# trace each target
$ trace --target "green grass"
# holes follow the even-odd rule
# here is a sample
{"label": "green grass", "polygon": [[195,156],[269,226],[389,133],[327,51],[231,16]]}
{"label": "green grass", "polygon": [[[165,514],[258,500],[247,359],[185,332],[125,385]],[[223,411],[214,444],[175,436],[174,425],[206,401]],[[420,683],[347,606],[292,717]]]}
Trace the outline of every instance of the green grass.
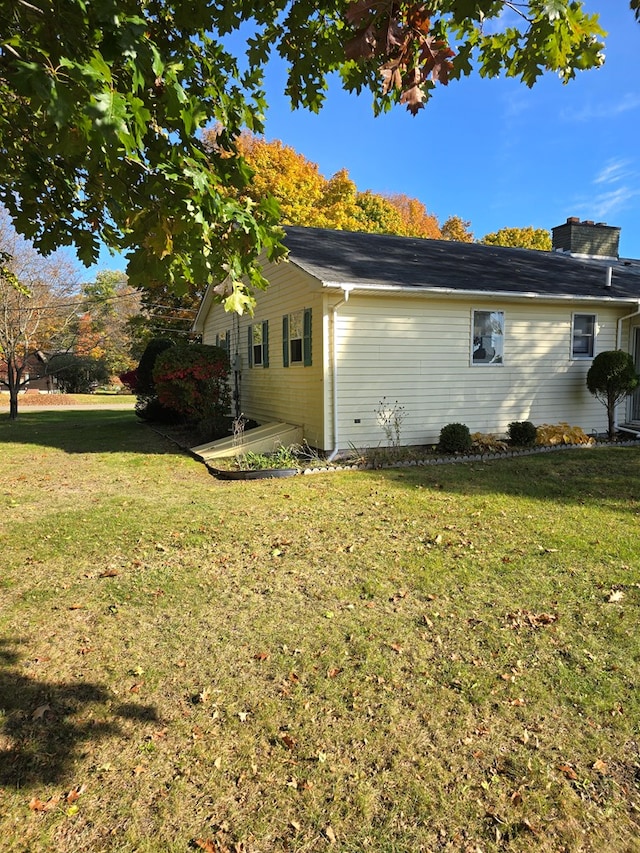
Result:
{"label": "green grass", "polygon": [[581,450],[481,463],[381,471],[335,472],[283,480],[225,483],[136,420],[133,412],[22,412],[17,423],[0,422],[0,838],[6,851],[228,851],[415,853],[419,851],[640,851],[640,713],[639,562],[640,456],[635,448]]}

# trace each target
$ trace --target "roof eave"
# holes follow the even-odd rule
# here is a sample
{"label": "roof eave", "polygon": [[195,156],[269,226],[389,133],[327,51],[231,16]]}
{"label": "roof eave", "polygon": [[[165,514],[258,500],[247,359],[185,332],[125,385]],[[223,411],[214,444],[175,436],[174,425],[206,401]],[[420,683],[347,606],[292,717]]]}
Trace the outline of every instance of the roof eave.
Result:
{"label": "roof eave", "polygon": [[502,291],[471,289],[465,289],[431,286],[413,286],[374,284],[361,284],[350,282],[323,281],[323,288],[360,293],[364,295],[375,295],[381,293],[393,295],[397,294],[408,296],[443,296],[467,298],[472,297],[486,297],[508,299],[542,299],[554,301],[581,301],[608,302],[636,304],[640,301],[640,292],[637,297],[631,296],[616,296],[604,293],[602,296],[565,294],[550,294],[533,291]]}

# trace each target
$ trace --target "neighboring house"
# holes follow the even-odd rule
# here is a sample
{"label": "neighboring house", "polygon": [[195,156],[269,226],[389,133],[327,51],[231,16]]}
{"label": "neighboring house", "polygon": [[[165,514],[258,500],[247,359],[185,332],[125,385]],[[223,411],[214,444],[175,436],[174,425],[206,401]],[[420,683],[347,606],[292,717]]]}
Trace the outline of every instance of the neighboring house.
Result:
{"label": "neighboring house", "polygon": [[[385,444],[377,416],[380,406],[404,406],[401,444],[436,443],[443,424],[462,421],[473,431],[504,433],[510,421],[531,420],[534,424],[568,422],[590,432],[607,430],[606,408],[587,392],[585,376],[595,354],[619,347],[633,353],[640,368],[640,261],[618,259],[619,228],[571,218],[553,230],[553,252],[287,226],[288,262],[263,265],[270,287],[258,295],[254,317],[230,315],[215,301],[212,287],[206,293],[194,325],[206,344],[224,344],[231,355],[240,412],[260,423],[279,421],[302,426],[308,444],[327,452]],[[640,431],[640,394],[618,418]]]}
{"label": "neighboring house", "polygon": [[[57,378],[47,373],[47,363],[50,356],[39,350],[28,355],[25,369],[22,376],[21,391],[29,390],[34,391],[51,392],[57,389]],[[7,369],[0,360],[0,390],[8,390]]]}

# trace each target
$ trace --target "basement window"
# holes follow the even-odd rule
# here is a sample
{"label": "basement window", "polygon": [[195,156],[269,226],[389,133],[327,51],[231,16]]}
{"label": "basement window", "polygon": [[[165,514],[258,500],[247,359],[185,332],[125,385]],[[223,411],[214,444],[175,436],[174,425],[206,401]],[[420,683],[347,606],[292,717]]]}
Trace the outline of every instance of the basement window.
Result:
{"label": "basement window", "polygon": [[574,314],[572,326],[572,359],[593,359],[595,350],[596,315],[592,314]]}
{"label": "basement window", "polygon": [[503,364],[504,337],[504,311],[473,310],[472,365]]}

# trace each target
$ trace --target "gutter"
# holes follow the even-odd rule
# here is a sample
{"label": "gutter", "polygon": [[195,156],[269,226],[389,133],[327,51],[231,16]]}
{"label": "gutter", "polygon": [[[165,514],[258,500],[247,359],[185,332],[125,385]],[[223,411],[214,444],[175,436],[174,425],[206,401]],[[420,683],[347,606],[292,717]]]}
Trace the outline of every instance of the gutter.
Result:
{"label": "gutter", "polygon": [[337,319],[338,309],[348,301],[350,293],[353,287],[345,285],[340,285],[344,295],[339,302],[332,306],[332,386],[333,408],[333,435],[334,445],[327,461],[332,462],[338,454],[339,450],[338,403],[338,369],[337,346]]}
{"label": "gutter", "polygon": [[546,301],[612,303],[621,303],[638,304],[638,299],[633,297],[597,296],[562,294],[543,294],[533,291],[501,291],[470,289],[459,289],[448,287],[432,287],[400,285],[366,284],[360,285],[349,283],[349,284],[331,281],[322,281],[323,287],[340,289],[344,291],[358,291],[365,294],[384,293],[399,294],[417,296],[444,296],[481,299],[485,297],[503,299],[534,299]]}

